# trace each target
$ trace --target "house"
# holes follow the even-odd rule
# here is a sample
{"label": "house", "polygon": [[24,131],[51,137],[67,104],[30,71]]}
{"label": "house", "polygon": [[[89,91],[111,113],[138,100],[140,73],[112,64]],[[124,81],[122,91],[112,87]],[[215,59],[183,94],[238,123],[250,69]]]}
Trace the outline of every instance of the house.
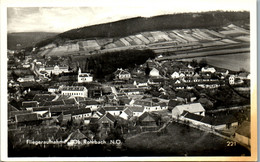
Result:
{"label": "house", "polygon": [[36,101],[23,101],[22,103],[22,107],[25,108],[34,107],[38,107],[39,105],[40,104]]}
{"label": "house", "polygon": [[111,106],[109,107],[105,107],[103,108],[107,113],[108,111],[111,115],[115,116],[119,116],[122,112],[124,110],[124,106]]}
{"label": "house", "polygon": [[51,86],[48,88],[48,92],[53,93],[54,93],[58,92],[59,88],[59,86]]}
{"label": "house", "polygon": [[20,77],[16,80],[19,82],[34,82],[35,80],[33,75],[27,75],[23,77]]}
{"label": "house", "polygon": [[68,66],[53,65],[48,65],[43,68],[41,68],[42,71],[46,71],[50,77],[51,74],[60,75],[58,74],[69,72]]}
{"label": "house", "polygon": [[120,91],[121,92],[127,95],[132,95],[143,94],[144,93],[144,89],[140,88],[121,88]]}
{"label": "house", "polygon": [[159,73],[159,72],[160,71],[155,68],[154,68],[150,71],[149,76],[152,77],[161,77]]}
{"label": "house", "polygon": [[212,68],[208,67],[202,67],[201,72],[205,73],[206,72],[215,73],[216,72],[215,68],[211,67]]}
{"label": "house", "polygon": [[35,121],[39,120],[38,114],[34,113],[28,113],[30,114],[27,113],[25,114],[21,114],[15,115],[15,120],[17,123],[28,122]]}
{"label": "house", "polygon": [[11,119],[15,120],[15,116],[18,115],[26,114],[30,114],[33,112],[30,110],[22,110],[18,111],[10,111],[8,114],[8,118]]}
{"label": "house", "polygon": [[[241,79],[241,77],[239,77],[235,75],[231,75],[229,76],[229,83],[230,85],[234,85],[234,84],[242,84],[244,82],[243,79]],[[242,78],[243,78],[243,77]]]}
{"label": "house", "polygon": [[72,120],[72,118],[71,113],[65,113],[64,115],[63,111],[57,118],[58,122],[62,125],[68,125],[66,124]]}
{"label": "house", "polygon": [[182,103],[176,100],[173,100],[173,99],[169,101],[168,104],[168,110],[171,111],[172,111],[172,109],[178,105],[179,105]]}
{"label": "house", "polygon": [[87,136],[86,136],[81,132],[80,131],[78,128],[76,131],[71,133],[67,138],[65,141],[67,142],[67,146],[74,146],[81,145],[86,143],[88,139]]}
{"label": "house", "polygon": [[156,119],[155,116],[154,117],[151,113],[147,112],[145,112],[140,116],[138,117],[140,118],[138,118],[140,122],[140,127],[142,131],[153,131],[157,129]]}
{"label": "house", "polygon": [[100,118],[98,121],[99,124],[101,124],[101,126],[105,127],[103,128],[108,128],[113,126],[116,120],[115,117],[108,112],[107,112],[101,117]]}
{"label": "house", "polygon": [[242,123],[235,132],[235,139],[244,144],[250,146],[251,144],[251,135],[250,122],[246,121],[242,122]]}
{"label": "house", "polygon": [[137,107],[144,107],[144,110],[147,111],[154,111],[161,110],[161,108],[158,104],[151,102],[153,101],[139,100],[135,100],[132,104],[132,106]]}
{"label": "house", "polygon": [[63,87],[61,90],[61,94],[67,96],[82,97],[88,97],[88,91],[86,87],[82,86],[65,86],[67,87]]}
{"label": "house", "polygon": [[172,111],[172,117],[175,118],[179,117],[183,112],[183,111],[187,111],[191,113],[203,116],[205,116],[205,110],[201,104],[199,103],[192,103],[190,104],[178,105],[173,108]]}
{"label": "house", "polygon": [[119,116],[120,117],[126,120],[130,119],[133,115],[133,113],[132,109],[128,108],[125,108]]}
{"label": "house", "polygon": [[37,101],[41,103],[42,102],[47,101],[51,101],[55,99],[56,97],[56,95],[50,94],[36,94],[32,100],[35,101]]}
{"label": "house", "polygon": [[137,117],[141,116],[144,112],[145,108],[144,110],[144,107],[129,107],[129,109],[133,112],[133,116]]}
{"label": "house", "polygon": [[183,111],[179,119],[184,121],[188,121],[195,125],[207,127],[207,128],[212,129],[221,130],[226,129],[235,128],[238,126],[238,122],[236,118],[232,115],[222,116],[213,117],[209,116],[204,116],[188,112],[189,111]]}
{"label": "house", "polygon": [[180,78],[182,73],[183,74],[185,75],[183,76],[193,76],[194,74],[194,69],[186,68],[182,68],[179,70]]}
{"label": "house", "polygon": [[87,108],[82,108],[80,109],[76,109],[65,111],[64,110],[63,115],[66,115],[71,114],[72,119],[77,120],[84,120],[86,118],[91,117],[92,113],[91,109]]}
{"label": "house", "polygon": [[86,106],[85,108],[89,108],[92,110],[90,111],[95,111],[99,108],[100,104],[100,103],[94,100],[88,100],[84,101],[80,101],[79,104],[82,104]]}
{"label": "house", "polygon": [[131,78],[131,74],[127,71],[122,69],[123,68],[118,68],[116,72],[114,72],[115,78],[121,80],[129,80]]}
{"label": "house", "polygon": [[202,106],[206,109],[211,109],[213,107],[213,103],[207,98],[203,96],[198,100],[199,104],[200,102]]}
{"label": "house", "polygon": [[93,81],[93,75],[92,77],[90,73],[82,73],[80,68],[79,67],[78,74],[78,83],[82,83],[91,82]]}
{"label": "house", "polygon": [[173,71],[173,74],[171,76],[172,79],[175,79],[180,77],[180,74],[179,73],[175,71],[174,73]]}
{"label": "house", "polygon": [[136,79],[133,83],[133,85],[137,87],[138,88],[144,88],[144,89],[148,88],[148,83],[146,82],[137,82]]}

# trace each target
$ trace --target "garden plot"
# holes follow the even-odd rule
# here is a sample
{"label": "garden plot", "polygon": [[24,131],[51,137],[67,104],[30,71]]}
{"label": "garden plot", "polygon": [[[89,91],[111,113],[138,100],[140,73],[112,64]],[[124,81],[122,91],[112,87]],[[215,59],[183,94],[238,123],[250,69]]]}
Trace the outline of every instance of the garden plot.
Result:
{"label": "garden plot", "polygon": [[224,35],[219,33],[213,30],[204,29],[204,31],[208,34],[212,36],[210,37],[217,38],[223,38],[226,36]]}
{"label": "garden plot", "polygon": [[240,40],[244,42],[250,42],[250,37],[248,36],[240,36],[233,38],[239,40]]}
{"label": "garden plot", "polygon": [[152,31],[154,32],[150,32],[154,38],[155,40],[155,42],[166,41],[166,39],[162,36],[161,32],[157,31]]}
{"label": "garden plot", "polygon": [[131,45],[126,39],[122,38],[119,40],[126,46],[131,46]]}
{"label": "garden plot", "polygon": [[170,36],[175,37],[177,41],[179,41],[181,43],[188,43],[188,41],[182,38],[182,35],[177,32],[179,31],[173,30],[172,31],[170,34]]}
{"label": "garden plot", "polygon": [[227,43],[219,41],[213,41],[211,42],[203,43],[202,45],[203,47],[214,46],[222,45],[226,45]]}
{"label": "garden plot", "polygon": [[236,30],[240,32],[242,32],[249,35],[250,33],[251,32],[247,30],[232,24],[228,26],[230,28]]}
{"label": "garden plot", "polygon": [[79,51],[79,45],[77,44],[69,44],[67,49],[69,49],[66,51],[71,52]]}
{"label": "garden plot", "polygon": [[116,48],[117,46],[113,43],[111,43],[107,45],[104,47],[108,49],[112,48]]}
{"label": "garden plot", "polygon": [[108,38],[106,39],[100,39],[96,40],[96,41],[99,46],[103,46],[109,43],[112,43],[113,41],[113,39],[112,38]]}
{"label": "garden plot", "polygon": [[47,55],[54,49],[47,49],[45,50],[40,52],[40,55],[43,56]]}
{"label": "garden plot", "polygon": [[117,47],[121,47],[125,46],[125,44],[119,40],[115,41],[114,43]]}
{"label": "garden plot", "polygon": [[131,39],[138,45],[142,45],[143,43],[141,40],[134,36],[130,36]]}
{"label": "garden plot", "polygon": [[228,39],[224,39],[220,41],[223,41],[221,42],[228,43],[238,43],[238,42]]}
{"label": "garden plot", "polygon": [[244,35],[249,33],[241,30],[233,29],[232,29],[230,30],[220,31],[220,33],[228,36],[239,36]]}
{"label": "garden plot", "polygon": [[149,44],[151,42],[141,34],[137,34],[136,37],[140,39],[140,40],[144,42],[144,44]]}
{"label": "garden plot", "polygon": [[132,45],[138,45],[133,41],[134,40],[129,37],[125,37],[126,40]]}
{"label": "garden plot", "polygon": [[214,39],[207,34],[203,31],[201,30],[203,29],[195,29],[196,32],[203,37],[208,40],[216,40]]}
{"label": "garden plot", "polygon": [[152,43],[156,42],[155,41],[155,40],[151,33],[149,32],[145,32],[141,34],[146,38]]}
{"label": "garden plot", "polygon": [[198,40],[192,37],[191,37],[187,34],[186,34],[182,31],[176,31],[176,34],[180,37],[186,41],[190,42],[194,41],[198,41]]}

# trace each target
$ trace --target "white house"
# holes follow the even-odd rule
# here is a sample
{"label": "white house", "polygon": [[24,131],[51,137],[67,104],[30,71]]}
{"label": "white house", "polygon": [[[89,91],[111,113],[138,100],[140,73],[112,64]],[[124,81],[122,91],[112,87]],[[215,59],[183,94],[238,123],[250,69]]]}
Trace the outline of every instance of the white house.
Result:
{"label": "white house", "polygon": [[[64,72],[64,73],[69,72],[68,67],[69,66],[62,66],[56,65],[54,66],[44,67],[44,71],[45,71],[49,74],[47,75],[53,74],[58,75]],[[43,70],[42,68],[41,70]]]}
{"label": "white house", "polygon": [[134,118],[135,117],[138,117],[142,115],[145,111],[144,112],[144,107],[129,107],[133,113]]}
{"label": "white house", "polygon": [[16,80],[19,82],[34,82],[35,80],[33,75],[28,75],[24,77],[20,77]]}
{"label": "white house", "polygon": [[203,72],[207,72],[214,73],[216,72],[215,68],[211,67],[211,68],[202,67],[201,71]]}
{"label": "white house", "polygon": [[65,88],[64,86],[61,90],[61,94],[67,96],[83,97],[88,97],[88,91],[86,87],[82,86],[66,86]]}
{"label": "white house", "polygon": [[105,111],[110,113],[111,115],[115,116],[119,116],[122,112],[124,110],[124,106],[112,106],[110,107],[105,107],[103,108]]}
{"label": "white house", "polygon": [[175,71],[171,76],[173,79],[181,77],[180,76],[180,74],[179,73]]}
{"label": "white house", "polygon": [[92,82],[93,80],[93,75],[92,77],[90,73],[82,73],[80,68],[79,67],[78,74],[78,83]]}
{"label": "white house", "polygon": [[118,68],[116,72],[113,74],[115,74],[115,78],[117,79],[124,80],[129,80],[131,78],[131,74],[127,71],[122,69],[123,68]]}
{"label": "white house", "polygon": [[126,120],[130,119],[133,115],[133,111],[129,108],[124,109],[123,112],[118,116]]}
{"label": "white house", "polygon": [[159,70],[158,70],[155,68],[154,68],[150,71],[149,76],[154,77],[160,77]]}
{"label": "white house", "polygon": [[201,104],[199,103],[193,103],[191,104],[179,105],[173,108],[172,111],[172,117],[175,118],[179,116],[184,112],[182,111],[187,111],[191,113],[203,116],[205,116],[205,110]]}

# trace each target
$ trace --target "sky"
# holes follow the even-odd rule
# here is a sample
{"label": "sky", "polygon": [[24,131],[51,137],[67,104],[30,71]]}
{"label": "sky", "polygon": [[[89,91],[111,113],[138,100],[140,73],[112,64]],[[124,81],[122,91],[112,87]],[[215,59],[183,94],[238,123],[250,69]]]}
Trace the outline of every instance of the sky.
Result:
{"label": "sky", "polygon": [[[159,15],[189,12],[199,12],[219,10],[228,11],[250,11],[250,4],[248,0],[148,0],[144,0],[136,1],[134,0],[129,3],[124,4],[120,3],[110,4],[112,3],[105,3],[101,5],[97,3],[93,5],[84,4],[79,6],[77,3],[69,7],[66,5],[51,7],[44,5],[44,7],[40,7],[34,4],[29,6],[21,5],[7,6],[7,28],[8,32],[53,32],[63,32],[72,29],[86,26],[115,21],[128,18],[137,17],[137,16],[148,17]],[[113,0],[109,1],[113,3]]]}

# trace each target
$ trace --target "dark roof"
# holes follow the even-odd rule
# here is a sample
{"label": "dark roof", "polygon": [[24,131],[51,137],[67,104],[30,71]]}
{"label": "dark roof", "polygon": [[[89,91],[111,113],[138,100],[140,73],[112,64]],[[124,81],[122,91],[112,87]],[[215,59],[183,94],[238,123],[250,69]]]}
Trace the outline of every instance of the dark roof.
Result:
{"label": "dark roof", "polygon": [[85,108],[77,105],[56,105],[54,106],[42,106],[33,108],[32,107],[33,111],[44,111],[48,110],[46,111],[50,110],[50,112],[62,112],[68,110],[83,108]]}
{"label": "dark roof", "polygon": [[147,116],[149,120],[152,121],[156,121],[156,117],[151,114],[148,112],[144,112],[139,118],[140,121],[144,120]]}
{"label": "dark roof", "polygon": [[32,111],[26,110],[22,110],[20,111],[12,111],[8,114],[11,115],[8,117],[15,117],[15,115],[28,114],[32,113]]}
{"label": "dark roof", "polygon": [[164,103],[159,103],[160,106],[163,107],[167,106],[167,104],[163,102]]}
{"label": "dark roof", "polygon": [[125,112],[127,115],[132,116],[133,115],[133,111],[129,108],[127,108],[122,111]]}
{"label": "dark roof", "polygon": [[63,101],[47,101],[41,106],[46,106],[59,105],[65,105]]}
{"label": "dark roof", "polygon": [[103,109],[105,108],[101,108],[97,111],[101,114],[103,115],[107,112]]}
{"label": "dark roof", "polygon": [[43,102],[44,101],[51,101],[56,98],[56,95],[46,94],[36,94],[33,99],[33,101]]}
{"label": "dark roof", "polygon": [[203,118],[203,116],[194,114],[193,113],[189,113],[189,112],[184,110],[184,113],[183,111],[182,116],[185,116],[187,118],[199,121]]}
{"label": "dark roof", "polygon": [[123,111],[124,110],[124,106],[112,106],[110,107],[104,107],[104,110],[107,111]]}
{"label": "dark roof", "polygon": [[102,116],[99,120],[103,119],[105,117],[109,119],[110,121],[115,122],[116,121],[115,117],[108,112],[106,114]]}
{"label": "dark roof", "polygon": [[22,107],[26,108],[31,107],[37,107],[38,106],[38,102],[36,101],[25,101],[23,102],[22,103]]}
{"label": "dark roof", "polygon": [[99,105],[99,102],[98,102],[94,100],[87,100],[86,101],[82,101],[78,102],[81,104],[88,105]]}
{"label": "dark roof", "polygon": [[66,104],[76,104],[76,102],[74,98],[69,99],[64,100],[62,101]]}
{"label": "dark roof", "polygon": [[226,116],[216,116],[218,117],[203,116],[199,115],[187,112],[188,111],[184,111],[181,115],[187,118],[202,122],[208,124],[216,126],[226,124],[237,122],[237,120],[234,116],[230,115]]}
{"label": "dark roof", "polygon": [[121,98],[120,101],[124,104],[129,104],[130,103],[132,99],[125,98]]}
{"label": "dark roof", "polygon": [[170,100],[168,104],[169,105],[167,106],[174,107],[180,104],[180,102],[175,100]]}
{"label": "dark roof", "polygon": [[144,111],[144,107],[128,107],[134,112],[143,112]]}
{"label": "dark roof", "polygon": [[16,121],[19,122],[23,122],[34,121],[38,120],[38,115],[35,113],[32,113],[28,114],[22,114],[16,115]]}
{"label": "dark roof", "polygon": [[8,104],[8,112],[14,111],[18,111],[19,110],[10,104]]}
{"label": "dark roof", "polygon": [[80,109],[74,109],[66,111],[63,112],[64,115],[70,114],[73,115],[77,115],[82,114],[91,113],[91,109],[87,108],[84,108]]}
{"label": "dark roof", "polygon": [[238,128],[236,131],[236,133],[237,133],[246,137],[251,138],[250,122],[246,121],[242,122],[242,123]]}
{"label": "dark roof", "polygon": [[69,135],[69,140],[78,140],[87,139],[87,138],[83,133],[82,134],[78,128],[77,130]]}

